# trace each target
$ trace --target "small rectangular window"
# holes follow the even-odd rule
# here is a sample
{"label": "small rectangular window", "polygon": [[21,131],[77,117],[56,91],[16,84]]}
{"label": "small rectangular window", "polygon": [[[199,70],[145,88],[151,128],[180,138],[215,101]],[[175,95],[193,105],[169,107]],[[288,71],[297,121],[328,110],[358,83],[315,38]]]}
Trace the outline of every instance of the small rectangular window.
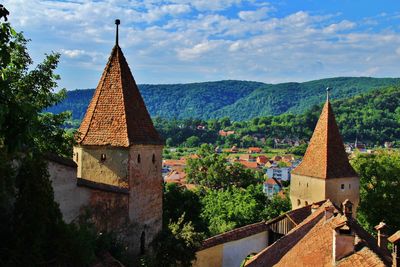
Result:
{"label": "small rectangular window", "polygon": [[343,184],[341,184],[341,189],[344,190],[345,189],[345,185]]}
{"label": "small rectangular window", "polygon": [[101,161],[105,161],[106,159],[106,154],[101,154],[101,158],[100,159]]}

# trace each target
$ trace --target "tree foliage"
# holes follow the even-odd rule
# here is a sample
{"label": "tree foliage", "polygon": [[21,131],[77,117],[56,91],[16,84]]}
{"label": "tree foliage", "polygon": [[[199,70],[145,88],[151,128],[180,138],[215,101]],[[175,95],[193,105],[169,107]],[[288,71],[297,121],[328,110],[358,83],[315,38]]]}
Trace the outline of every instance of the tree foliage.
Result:
{"label": "tree foliage", "polygon": [[[44,153],[51,151],[70,156],[71,150],[70,143],[73,138],[68,138],[60,127],[68,114],[43,114],[43,110],[59,102],[64,95],[64,91],[54,93],[59,78],[55,71],[59,58],[59,54],[48,54],[43,61],[34,68],[26,47],[27,41],[21,33],[16,33],[8,23],[0,23],[0,181],[0,266],[85,266],[93,260],[95,248],[92,241],[96,239],[87,228],[64,224],[58,205],[54,201],[53,191],[47,170],[47,164],[44,159]],[[94,238],[89,239],[81,238],[90,236]]]}
{"label": "tree foliage", "polygon": [[244,168],[241,164],[235,163],[231,164],[227,162],[226,155],[214,153],[214,149],[211,145],[203,144],[197,154],[200,158],[188,159],[185,170],[188,182],[200,185],[213,189],[220,189],[227,188],[231,186],[246,187],[251,184],[254,184],[261,181],[251,170]]}
{"label": "tree foliage", "polygon": [[400,200],[400,154],[398,151],[380,151],[379,153],[370,155],[366,154],[359,154],[352,160],[352,164],[360,177],[360,204],[357,213],[357,218],[366,229],[373,231],[373,227],[383,220],[389,227],[391,234],[400,229],[400,208],[398,204]]}

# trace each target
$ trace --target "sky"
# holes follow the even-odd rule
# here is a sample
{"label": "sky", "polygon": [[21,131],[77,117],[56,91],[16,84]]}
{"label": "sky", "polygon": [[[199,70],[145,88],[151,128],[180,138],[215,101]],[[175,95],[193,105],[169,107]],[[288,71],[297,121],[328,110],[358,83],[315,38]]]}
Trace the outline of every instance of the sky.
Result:
{"label": "sky", "polygon": [[81,88],[95,88],[115,43],[115,19],[121,19],[119,43],[130,66],[137,84],[157,84],[199,82],[231,79],[259,81],[269,83],[300,82],[324,78],[345,76],[400,77],[400,0],[277,0],[272,1],[250,0],[174,0],[167,1],[147,0],[95,0],[48,1],[36,0],[3,0],[3,4],[10,12],[9,20],[14,28],[31,40],[28,46],[29,52],[36,64],[42,61],[46,53],[57,52],[62,54],[57,72],[61,77],[58,87],[70,90]]}

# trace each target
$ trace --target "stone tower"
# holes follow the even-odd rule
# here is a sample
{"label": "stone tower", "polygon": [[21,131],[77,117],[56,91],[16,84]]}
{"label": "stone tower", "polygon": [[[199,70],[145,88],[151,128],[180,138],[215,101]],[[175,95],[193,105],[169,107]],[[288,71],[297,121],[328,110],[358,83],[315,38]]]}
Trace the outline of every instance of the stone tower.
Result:
{"label": "stone tower", "polygon": [[353,204],[353,213],[355,213],[359,202],[359,179],[356,173],[348,161],[348,157],[345,151],[343,143],[329,100],[327,99],[302,162],[293,170],[290,189],[290,197],[292,205],[292,209],[296,209],[322,200],[329,199],[339,207],[344,200],[349,199]]}
{"label": "stone tower", "polygon": [[122,231],[130,245],[130,250],[135,254],[144,253],[148,245],[162,228],[162,178],[161,173],[163,141],[154,127],[151,119],[117,39],[103,73],[79,129],[77,144],[74,148],[74,160],[77,164],[77,171],[78,185],[93,189],[98,194],[92,194],[89,206],[92,210],[95,222],[98,228],[107,230]]}

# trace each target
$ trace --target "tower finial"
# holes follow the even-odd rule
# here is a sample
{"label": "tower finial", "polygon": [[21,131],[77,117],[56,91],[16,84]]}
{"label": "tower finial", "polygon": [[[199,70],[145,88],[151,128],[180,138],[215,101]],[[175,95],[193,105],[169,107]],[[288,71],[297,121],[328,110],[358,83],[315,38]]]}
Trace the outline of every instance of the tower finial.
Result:
{"label": "tower finial", "polygon": [[327,101],[329,101],[329,91],[332,89],[329,87],[326,88],[327,96]]}
{"label": "tower finial", "polygon": [[120,20],[118,19],[115,20],[116,28],[116,44],[118,47],[119,32],[119,30]]}

